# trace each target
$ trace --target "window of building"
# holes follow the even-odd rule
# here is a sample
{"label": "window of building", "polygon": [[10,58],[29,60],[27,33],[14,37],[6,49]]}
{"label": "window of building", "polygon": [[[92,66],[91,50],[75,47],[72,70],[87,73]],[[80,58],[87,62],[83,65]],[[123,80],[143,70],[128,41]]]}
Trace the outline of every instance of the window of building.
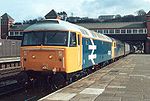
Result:
{"label": "window of building", "polygon": [[147,29],[146,29],[144,31],[147,35]]}
{"label": "window of building", "polygon": [[125,34],[123,33],[126,33],[126,31],[127,30],[123,29],[122,28],[121,33]]}
{"label": "window of building", "polygon": [[10,32],[10,36],[14,36],[14,33],[12,32]]}
{"label": "window of building", "polygon": [[127,33],[130,33],[131,35],[131,29],[127,29]]}
{"label": "window of building", "polygon": [[119,34],[121,32],[119,31],[121,30],[117,29],[116,28],[115,33]]}
{"label": "window of building", "polygon": [[108,34],[109,32],[109,30],[105,29],[104,32],[104,34]]}
{"label": "window of building", "polygon": [[103,30],[98,30],[98,33],[103,33]]}
{"label": "window of building", "polygon": [[143,34],[143,29],[139,29],[139,34]]}
{"label": "window of building", "polygon": [[135,33],[137,33],[137,29],[133,29],[133,33],[137,34]]}
{"label": "window of building", "polygon": [[98,30],[93,30],[94,32],[98,32]]}
{"label": "window of building", "polygon": [[110,28],[109,33],[114,33],[114,31],[115,30],[111,29]]}
{"label": "window of building", "polygon": [[17,32],[15,32],[15,36],[19,36],[19,33]]}
{"label": "window of building", "polygon": [[23,36],[23,32],[20,32],[20,36]]}

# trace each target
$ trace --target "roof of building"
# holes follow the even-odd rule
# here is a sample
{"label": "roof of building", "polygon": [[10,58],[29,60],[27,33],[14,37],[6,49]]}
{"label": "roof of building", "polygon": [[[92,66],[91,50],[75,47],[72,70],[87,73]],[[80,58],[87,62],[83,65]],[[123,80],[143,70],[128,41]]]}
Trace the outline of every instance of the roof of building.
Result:
{"label": "roof of building", "polygon": [[6,13],[1,16],[4,20],[5,19],[14,20],[11,16]]}
{"label": "roof of building", "polygon": [[122,29],[127,28],[146,28],[146,24],[143,22],[116,22],[118,23],[114,22],[116,23],[77,23],[77,25],[79,25],[89,29],[119,29],[124,28]]}
{"label": "roof of building", "polygon": [[25,24],[21,25],[15,25],[11,27],[9,31],[24,31],[28,26],[29,28],[30,24]]}
{"label": "roof of building", "polygon": [[145,15],[150,16],[150,11]]}

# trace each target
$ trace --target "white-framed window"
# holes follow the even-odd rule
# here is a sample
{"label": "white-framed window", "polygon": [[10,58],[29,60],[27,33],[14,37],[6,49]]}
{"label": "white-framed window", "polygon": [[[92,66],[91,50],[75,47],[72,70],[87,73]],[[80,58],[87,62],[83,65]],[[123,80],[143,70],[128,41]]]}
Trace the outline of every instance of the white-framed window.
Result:
{"label": "white-framed window", "polygon": [[103,30],[101,29],[97,31],[99,32],[97,33],[103,33]]}
{"label": "white-framed window", "polygon": [[132,30],[131,29],[127,29],[127,33],[130,34],[131,34]]}
{"label": "white-framed window", "polygon": [[9,36],[14,36],[14,32],[9,32]]}
{"label": "white-framed window", "polygon": [[139,29],[139,34],[143,34],[143,29]]}
{"label": "white-framed window", "polygon": [[114,34],[114,29],[110,29],[109,32],[110,34]]}
{"label": "white-framed window", "polygon": [[116,34],[120,34],[120,29],[116,29],[115,32]]}
{"label": "white-framed window", "polygon": [[23,36],[23,32],[20,32],[20,36]]}
{"label": "white-framed window", "polygon": [[104,29],[104,34],[108,34],[109,32],[109,30],[108,29]]}
{"label": "white-framed window", "polygon": [[19,36],[19,32],[15,32],[15,36]]}
{"label": "white-framed window", "polygon": [[147,29],[144,29],[145,34],[147,34]]}
{"label": "white-framed window", "polygon": [[121,33],[124,34],[126,33],[126,30],[125,29],[121,29]]}
{"label": "white-framed window", "polygon": [[137,34],[138,32],[138,30],[137,29],[133,29],[133,34]]}

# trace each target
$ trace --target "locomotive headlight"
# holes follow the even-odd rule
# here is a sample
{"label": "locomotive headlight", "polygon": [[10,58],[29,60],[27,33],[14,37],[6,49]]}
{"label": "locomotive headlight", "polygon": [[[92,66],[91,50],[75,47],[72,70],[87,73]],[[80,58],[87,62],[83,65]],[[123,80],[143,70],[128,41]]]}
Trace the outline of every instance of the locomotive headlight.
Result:
{"label": "locomotive headlight", "polygon": [[32,58],[35,59],[36,58],[33,54]]}
{"label": "locomotive headlight", "polygon": [[54,57],[51,55],[50,54],[49,59],[52,59]]}

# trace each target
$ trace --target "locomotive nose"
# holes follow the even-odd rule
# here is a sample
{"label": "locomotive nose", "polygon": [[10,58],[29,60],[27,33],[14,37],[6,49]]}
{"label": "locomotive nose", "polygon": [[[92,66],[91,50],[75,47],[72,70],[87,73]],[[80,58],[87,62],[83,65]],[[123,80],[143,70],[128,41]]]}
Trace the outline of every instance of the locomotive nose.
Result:
{"label": "locomotive nose", "polygon": [[31,70],[40,71],[50,70],[55,72],[56,71],[64,71],[65,67],[64,69],[64,49],[58,50],[60,49],[54,49],[50,48],[48,49],[44,48],[46,49],[42,48],[44,49],[34,49],[24,50],[23,55],[23,63],[24,67],[26,67]]}

